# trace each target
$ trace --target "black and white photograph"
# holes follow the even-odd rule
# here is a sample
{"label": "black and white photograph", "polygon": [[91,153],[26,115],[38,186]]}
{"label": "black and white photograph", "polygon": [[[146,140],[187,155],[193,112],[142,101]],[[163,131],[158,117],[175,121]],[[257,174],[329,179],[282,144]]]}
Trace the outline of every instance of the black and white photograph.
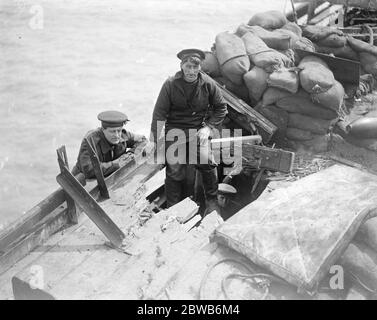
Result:
{"label": "black and white photograph", "polygon": [[377,0],[265,0],[0,0],[0,300],[109,300],[134,301],[127,313],[135,317],[220,316],[236,317],[246,313],[243,302],[271,300],[377,300]]}

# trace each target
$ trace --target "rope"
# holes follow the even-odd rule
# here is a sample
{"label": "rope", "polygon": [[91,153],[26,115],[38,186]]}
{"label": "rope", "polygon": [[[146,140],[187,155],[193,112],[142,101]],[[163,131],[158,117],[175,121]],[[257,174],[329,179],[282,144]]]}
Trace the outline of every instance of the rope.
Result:
{"label": "rope", "polygon": [[[203,292],[205,284],[208,279],[209,273],[218,265],[225,262],[230,262],[237,263],[244,267],[245,269],[249,271],[249,274],[245,274],[233,273],[229,274],[222,280],[221,284],[221,288],[226,300],[229,300],[229,296],[226,291],[226,282],[232,278],[241,278],[249,280],[253,280],[253,282],[261,286],[267,287],[261,299],[261,300],[265,300],[269,293],[269,287],[272,281],[278,282],[283,284],[287,284],[287,282],[275,276],[269,274],[261,273],[257,273],[247,264],[239,260],[230,258],[225,258],[213,264],[208,268],[201,281],[199,291],[199,299],[203,300],[204,295]],[[253,278],[262,278],[260,277],[268,278],[267,282],[258,283]]]}

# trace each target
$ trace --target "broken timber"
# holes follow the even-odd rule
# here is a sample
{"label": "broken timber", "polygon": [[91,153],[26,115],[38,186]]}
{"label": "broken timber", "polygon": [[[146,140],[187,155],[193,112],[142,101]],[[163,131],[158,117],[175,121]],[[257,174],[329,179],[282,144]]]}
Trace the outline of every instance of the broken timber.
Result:
{"label": "broken timber", "polygon": [[61,173],[56,177],[57,181],[62,187],[74,200],[83,210],[88,216],[98,227],[101,230],[114,246],[120,248],[125,235],[117,226],[95,200],[81,185],[74,177],[65,166],[61,166]]}
{"label": "broken timber", "polygon": [[247,131],[254,133],[257,129],[262,137],[264,143],[269,142],[274,133],[277,131],[277,127],[271,122],[266,118],[255,110],[245,102],[237,97],[225,88],[218,82],[214,80],[215,82],[221,90],[223,96],[226,102],[230,108],[228,108],[228,116],[234,121]]}
{"label": "broken timber", "polygon": [[108,190],[105,181],[103,173],[101,169],[100,162],[96,153],[92,146],[89,142],[87,138],[85,138],[85,140],[88,146],[88,149],[90,157],[93,167],[96,179],[97,179],[98,185],[100,192],[101,196],[106,199],[110,198]]}

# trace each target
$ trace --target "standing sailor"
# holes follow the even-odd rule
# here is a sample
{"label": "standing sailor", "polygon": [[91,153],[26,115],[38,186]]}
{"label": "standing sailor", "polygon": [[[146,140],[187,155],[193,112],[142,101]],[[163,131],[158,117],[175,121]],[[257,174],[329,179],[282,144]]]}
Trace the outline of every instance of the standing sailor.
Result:
{"label": "standing sailor", "polygon": [[[169,159],[168,152],[169,146],[176,142],[167,139],[168,131],[179,129],[184,133],[185,142],[186,157],[192,159],[191,155],[195,152],[197,159],[195,167],[201,173],[206,201],[207,213],[217,209],[217,198],[218,184],[216,164],[213,159],[213,155],[209,143],[209,139],[213,133],[213,129],[221,125],[227,112],[227,106],[220,90],[212,79],[205,74],[200,72],[201,68],[200,64],[205,58],[204,52],[197,49],[186,49],[179,52],[177,56],[181,61],[180,66],[181,70],[164,82],[153,111],[150,142],[148,146],[149,150],[156,147],[156,142],[160,136],[162,127],[161,122],[165,124],[166,174],[165,186],[168,208],[185,198],[185,187],[189,178],[190,189],[193,190],[194,174],[188,161],[175,161],[175,159]],[[195,139],[199,138],[199,143],[189,143],[189,129],[197,130]]]}
{"label": "standing sailor", "polygon": [[127,116],[123,113],[118,111],[105,111],[100,113],[97,117],[101,122],[101,127],[88,132],[82,141],[76,165],[75,165],[71,172],[75,175],[81,172],[88,178],[95,178],[93,166],[90,157],[88,142],[96,153],[100,162],[100,166],[104,175],[107,176],[129,162],[134,156],[134,152],[138,146],[142,144],[146,139],[143,135],[135,134],[124,129],[124,125],[129,121]]}

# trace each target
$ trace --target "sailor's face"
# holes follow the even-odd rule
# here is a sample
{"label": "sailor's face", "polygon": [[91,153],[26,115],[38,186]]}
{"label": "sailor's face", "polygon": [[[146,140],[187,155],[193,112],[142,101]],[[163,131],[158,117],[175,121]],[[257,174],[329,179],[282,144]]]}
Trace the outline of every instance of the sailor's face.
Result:
{"label": "sailor's face", "polygon": [[226,197],[224,195],[220,194],[218,194],[217,197],[218,205],[222,208],[223,208],[227,205],[227,201],[228,202]]}
{"label": "sailor's face", "polygon": [[112,144],[116,144],[120,143],[123,126],[119,126],[121,127],[109,127],[103,130],[104,135],[108,142]]}
{"label": "sailor's face", "polygon": [[195,64],[189,61],[187,61],[181,64],[181,68],[183,72],[184,78],[187,82],[191,82],[195,81],[198,77],[198,74],[200,70],[200,64]]}

